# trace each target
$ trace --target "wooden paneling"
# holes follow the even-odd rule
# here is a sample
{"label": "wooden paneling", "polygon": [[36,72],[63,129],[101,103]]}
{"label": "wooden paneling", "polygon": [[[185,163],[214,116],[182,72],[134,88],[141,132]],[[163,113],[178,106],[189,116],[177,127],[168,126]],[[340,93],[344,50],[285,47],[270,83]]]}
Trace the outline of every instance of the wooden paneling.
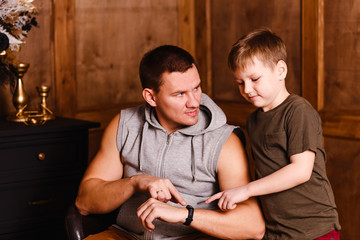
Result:
{"label": "wooden paneling", "polygon": [[323,108],[323,87],[324,77],[323,73],[324,49],[323,50],[324,39],[323,30],[324,32],[323,7],[324,7],[323,0],[303,0],[302,3],[302,96],[308,100],[312,104],[315,109],[320,110]]}
{"label": "wooden paneling", "polygon": [[77,104],[75,100],[76,96],[77,80],[75,76],[76,69],[75,68],[75,46],[76,48],[75,39],[75,0],[53,0],[53,35],[53,53],[55,80],[55,85],[54,83],[56,98],[56,114],[61,116],[70,117],[74,117],[77,109]]}
{"label": "wooden paneling", "polygon": [[210,96],[212,96],[212,68],[211,37],[211,9],[210,0],[196,0],[194,8],[195,8],[195,53],[194,55],[196,58],[201,79],[202,83],[201,84],[202,90]]}
{"label": "wooden paneling", "polygon": [[328,88],[325,92],[324,101],[326,110],[336,109],[336,111],[348,111],[360,113],[359,95],[360,89],[360,84],[357,83],[360,76],[360,33],[359,26],[360,2],[355,0],[348,0],[343,2],[337,1],[325,1],[324,9],[325,13],[324,20],[325,24],[324,31],[326,41],[324,46],[325,84]]}
{"label": "wooden paneling", "polygon": [[178,0],[178,12],[179,32],[178,45],[182,46],[185,49],[194,56],[195,56],[196,41],[195,40],[196,36],[195,35],[195,0]]}
{"label": "wooden paneling", "polygon": [[340,222],[342,226],[341,239],[348,240],[358,239],[359,233],[360,219],[359,215],[360,211],[360,204],[357,202],[360,197],[360,189],[359,185],[360,181],[360,141],[352,139],[344,139],[336,137],[327,137],[325,140],[325,147],[327,151],[327,172],[333,188],[336,202],[340,218]]}
{"label": "wooden paneling", "polygon": [[160,44],[178,44],[177,2],[161,0],[151,1],[143,1],[139,0],[133,1],[106,1],[99,5],[98,1],[76,0],[76,67],[78,112],[102,110],[130,102],[142,102],[141,87],[138,75],[138,66],[143,53]]}
{"label": "wooden paneling", "polygon": [[274,0],[266,1],[266,4],[260,0],[249,1],[243,0],[235,0],[229,1],[215,0],[211,2],[211,10],[212,62],[213,96],[216,101],[233,101],[245,103],[238,91],[237,86],[233,80],[232,75],[227,66],[227,57],[233,43],[245,34],[257,28],[268,27],[271,29],[283,39],[288,49],[288,75],[286,80],[289,91],[299,94],[301,77],[300,72],[301,67],[300,54],[301,38],[300,40],[301,29],[300,18],[301,14],[300,7],[300,1]]}
{"label": "wooden paneling", "polygon": [[343,2],[337,1],[303,0],[303,54],[302,58],[303,86],[302,90],[303,96],[309,100],[320,113],[323,123],[324,141],[328,159],[327,167],[328,175],[333,187],[342,227],[341,239],[356,239],[360,232],[358,227],[360,223],[359,206],[355,200],[360,198],[359,164],[360,112],[358,93],[360,89],[356,82],[360,74],[358,67],[360,62],[360,54],[358,50],[359,40],[358,17],[360,13],[360,4],[356,1],[350,0]]}

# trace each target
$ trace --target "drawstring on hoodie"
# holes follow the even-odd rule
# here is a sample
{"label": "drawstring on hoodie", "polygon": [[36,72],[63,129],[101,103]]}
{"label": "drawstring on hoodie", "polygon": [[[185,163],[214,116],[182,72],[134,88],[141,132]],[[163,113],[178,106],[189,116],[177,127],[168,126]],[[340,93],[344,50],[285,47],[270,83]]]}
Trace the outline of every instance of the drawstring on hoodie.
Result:
{"label": "drawstring on hoodie", "polygon": [[196,180],[196,159],[195,142],[195,137],[197,136],[192,136],[191,143],[191,153],[192,151],[191,158],[191,171],[193,179],[193,182],[197,181]]}
{"label": "drawstring on hoodie", "polygon": [[147,121],[145,121],[145,122],[142,129],[140,142],[139,151],[138,159],[139,171],[140,171],[144,170],[142,168],[142,159],[144,158],[143,154],[144,156],[144,148],[143,146],[145,141],[144,140],[144,136],[147,131],[148,131],[149,125]]}

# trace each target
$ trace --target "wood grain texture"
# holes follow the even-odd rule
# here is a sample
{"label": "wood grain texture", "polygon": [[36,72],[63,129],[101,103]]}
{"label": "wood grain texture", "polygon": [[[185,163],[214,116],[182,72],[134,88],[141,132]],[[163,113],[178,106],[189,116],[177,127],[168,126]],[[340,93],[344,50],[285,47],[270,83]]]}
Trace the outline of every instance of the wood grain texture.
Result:
{"label": "wood grain texture", "polygon": [[67,117],[74,117],[77,110],[76,94],[77,84],[75,62],[76,62],[75,47],[75,0],[53,0],[53,30],[54,28],[53,37],[53,53],[55,81],[54,88],[55,86],[56,101],[56,114]]}
{"label": "wood grain texture", "polygon": [[313,106],[313,107],[319,111],[323,108],[324,102],[324,47],[323,49],[324,41],[324,18],[323,13],[324,4],[323,0],[304,0],[302,3],[302,96],[306,98]]}
{"label": "wood grain texture", "polygon": [[300,1],[272,0],[266,2],[258,0],[253,1],[239,0],[224,1],[220,0],[213,0],[211,3],[211,35],[212,47],[211,51],[212,57],[212,75],[213,97],[219,101],[230,101],[245,102],[240,95],[231,73],[227,66],[227,57],[232,45],[242,36],[255,29],[263,27],[268,27],[283,39],[288,48],[288,75],[286,80],[289,91],[300,94],[301,71],[301,63],[300,59],[301,45],[301,23],[300,19],[301,15],[301,8]]}
{"label": "wood grain texture", "polygon": [[76,60],[77,100],[79,111],[99,110],[116,106],[128,102],[142,102],[141,86],[138,74],[138,66],[143,54],[149,50],[162,44],[178,44],[178,15],[177,2],[160,0],[150,1],[137,0],[133,1],[107,1],[99,5],[98,1],[76,0]]}

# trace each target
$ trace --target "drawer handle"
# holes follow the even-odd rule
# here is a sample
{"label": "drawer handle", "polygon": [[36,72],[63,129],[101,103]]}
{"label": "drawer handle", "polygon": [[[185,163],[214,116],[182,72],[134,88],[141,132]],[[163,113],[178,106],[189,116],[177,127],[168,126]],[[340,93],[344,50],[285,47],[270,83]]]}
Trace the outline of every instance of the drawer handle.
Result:
{"label": "drawer handle", "polygon": [[28,201],[28,205],[31,206],[41,206],[49,204],[53,202],[54,201],[53,198],[48,198],[50,199],[46,199],[35,201]]}
{"label": "drawer handle", "polygon": [[38,155],[38,159],[42,161],[43,159],[44,161],[46,157],[45,153],[39,153]]}

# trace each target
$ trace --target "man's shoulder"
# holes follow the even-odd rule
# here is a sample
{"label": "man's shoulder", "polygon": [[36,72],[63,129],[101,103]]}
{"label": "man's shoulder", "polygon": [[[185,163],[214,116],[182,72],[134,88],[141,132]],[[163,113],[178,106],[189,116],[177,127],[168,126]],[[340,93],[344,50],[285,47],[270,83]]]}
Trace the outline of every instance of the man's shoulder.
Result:
{"label": "man's shoulder", "polygon": [[140,105],[128,108],[122,109],[120,112],[120,117],[123,119],[139,118],[143,118],[143,117],[145,113],[146,105],[144,104],[142,105]]}
{"label": "man's shoulder", "polygon": [[128,108],[120,110],[120,115],[119,126],[121,126],[123,128],[136,128],[140,127],[144,124],[145,118],[146,105],[139,105],[137,106]]}

